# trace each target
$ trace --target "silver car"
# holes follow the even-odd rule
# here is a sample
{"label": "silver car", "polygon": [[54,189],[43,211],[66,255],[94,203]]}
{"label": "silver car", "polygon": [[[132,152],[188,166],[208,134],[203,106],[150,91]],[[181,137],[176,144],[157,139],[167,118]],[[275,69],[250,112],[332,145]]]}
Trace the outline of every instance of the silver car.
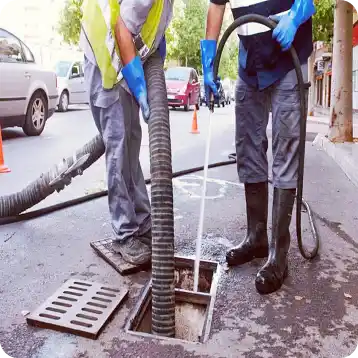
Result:
{"label": "silver car", "polygon": [[75,62],[67,61],[61,61],[56,64],[55,69],[57,76],[58,100],[57,104],[59,112],[65,112],[68,110],[68,106],[72,104],[87,104],[89,101],[85,83],[84,79],[83,62],[79,61]]}
{"label": "silver car", "polygon": [[34,56],[28,47],[12,33],[0,28],[0,123],[1,127],[22,127],[26,135],[33,136],[39,135],[43,132],[47,119],[51,117],[55,111],[58,94],[57,93],[56,75],[55,72],[45,70],[36,64]]}

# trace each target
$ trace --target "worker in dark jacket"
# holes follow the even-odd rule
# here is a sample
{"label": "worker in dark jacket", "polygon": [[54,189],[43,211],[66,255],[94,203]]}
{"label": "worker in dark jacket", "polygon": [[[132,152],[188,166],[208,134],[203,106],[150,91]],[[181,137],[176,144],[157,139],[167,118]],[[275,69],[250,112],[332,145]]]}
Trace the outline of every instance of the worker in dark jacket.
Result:
{"label": "worker in dark jacket", "polygon": [[[296,75],[290,54],[287,50],[293,45],[298,54],[305,81],[307,81],[308,73],[307,61],[313,49],[312,32],[312,16],[315,11],[313,0],[210,0],[207,21],[206,39],[201,41],[202,60],[205,87],[217,96],[217,90],[213,76],[213,63],[215,58],[218,38],[221,28],[226,5],[229,1],[235,19],[246,14],[258,14],[275,19],[279,23],[274,31],[261,24],[251,23],[242,26],[237,30],[240,38],[239,59],[239,75],[236,92],[236,143],[238,174],[241,182],[245,183],[245,192],[247,212],[247,236],[240,244],[229,251],[226,258],[229,265],[240,265],[257,258],[268,258],[267,262],[258,273],[255,281],[258,292],[264,294],[274,292],[281,287],[288,272],[287,256],[290,244],[290,225],[297,184],[299,139],[300,133],[300,102]],[[268,163],[267,158],[268,140],[266,134],[270,104],[272,109],[272,140],[273,162],[272,169],[274,189],[272,215],[272,234],[269,241],[267,233],[268,199]]]}

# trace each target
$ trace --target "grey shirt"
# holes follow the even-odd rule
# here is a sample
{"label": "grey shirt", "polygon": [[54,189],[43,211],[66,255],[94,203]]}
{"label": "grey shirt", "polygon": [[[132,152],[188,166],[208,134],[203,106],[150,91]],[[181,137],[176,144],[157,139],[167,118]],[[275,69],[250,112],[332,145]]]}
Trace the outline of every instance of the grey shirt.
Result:
{"label": "grey shirt", "polygon": [[[156,0],[119,0],[121,17],[124,23],[128,29],[134,36],[139,34],[147,18],[149,12],[155,1]],[[154,45],[158,47],[167,28],[172,18],[173,10],[173,0],[164,0],[164,7],[156,39]],[[83,31],[81,31],[80,38],[80,45],[82,50],[89,61],[95,65],[97,65],[96,60],[91,47]],[[127,85],[123,79],[120,84],[128,90]]]}

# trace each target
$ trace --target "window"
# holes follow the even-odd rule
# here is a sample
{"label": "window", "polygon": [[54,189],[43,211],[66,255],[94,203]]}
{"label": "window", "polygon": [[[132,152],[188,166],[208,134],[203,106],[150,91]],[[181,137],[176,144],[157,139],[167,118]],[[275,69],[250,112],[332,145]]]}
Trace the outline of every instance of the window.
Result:
{"label": "window", "polygon": [[196,71],[193,71],[193,81],[194,83],[198,83],[199,81]]}
{"label": "window", "polygon": [[28,47],[23,43],[22,44],[22,45],[24,56],[26,62],[35,62],[34,57],[32,53]]}
{"label": "window", "polygon": [[358,71],[356,70],[354,71],[353,72],[353,90],[354,92],[358,92]]}
{"label": "window", "polygon": [[79,63],[75,63],[72,68],[71,75],[72,78],[75,78],[80,77],[80,73],[81,73],[80,69],[80,65]]}
{"label": "window", "polygon": [[80,63],[80,77],[84,77],[84,74],[83,63]]}
{"label": "window", "polygon": [[175,67],[177,68],[170,68],[166,71],[165,76],[166,80],[179,81],[188,81],[190,76],[190,70],[187,68]]}
{"label": "window", "polygon": [[0,61],[5,62],[21,62],[23,61],[22,52],[20,41],[13,36],[7,32],[1,29],[0,30]]}
{"label": "window", "polygon": [[56,62],[55,71],[58,77],[67,77],[69,70],[71,66],[71,62],[61,61],[57,63]]}

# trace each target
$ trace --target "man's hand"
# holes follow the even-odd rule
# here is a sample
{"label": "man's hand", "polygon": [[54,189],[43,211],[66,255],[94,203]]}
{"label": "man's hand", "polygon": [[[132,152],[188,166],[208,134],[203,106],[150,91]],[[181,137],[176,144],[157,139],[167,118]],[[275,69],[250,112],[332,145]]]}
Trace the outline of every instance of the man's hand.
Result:
{"label": "man's hand", "polygon": [[293,19],[287,14],[282,16],[270,16],[270,18],[279,23],[274,30],[272,37],[278,41],[282,47],[283,51],[289,50],[293,42],[298,29],[295,24]]}
{"label": "man's hand", "polygon": [[146,123],[148,122],[150,111],[147,98],[147,88],[145,79],[144,72],[140,57],[137,56],[129,63],[123,68],[122,72],[130,90],[135,97],[141,109],[143,117]]}
{"label": "man's hand", "polygon": [[150,112],[147,96],[147,88],[142,64],[140,58],[136,56],[136,52],[132,34],[125,25],[121,18],[119,16],[115,29],[115,33],[117,42],[121,56],[121,60],[124,67],[123,68],[122,73],[127,83],[130,90],[136,99],[141,109],[144,120],[147,122],[149,118]]}
{"label": "man's hand", "polygon": [[270,16],[271,19],[279,23],[273,32],[273,38],[277,40],[280,44],[283,50],[283,51],[287,51],[291,46],[294,40],[298,28],[310,18],[314,15],[315,11],[315,6],[313,0],[295,0],[294,4],[288,13],[284,15],[280,16]]}
{"label": "man's hand", "polygon": [[203,71],[204,83],[207,99],[208,104],[212,92],[216,98],[218,96],[218,92],[216,83],[214,81],[214,77],[213,68],[216,52],[217,42],[214,40],[201,40],[201,52]]}

